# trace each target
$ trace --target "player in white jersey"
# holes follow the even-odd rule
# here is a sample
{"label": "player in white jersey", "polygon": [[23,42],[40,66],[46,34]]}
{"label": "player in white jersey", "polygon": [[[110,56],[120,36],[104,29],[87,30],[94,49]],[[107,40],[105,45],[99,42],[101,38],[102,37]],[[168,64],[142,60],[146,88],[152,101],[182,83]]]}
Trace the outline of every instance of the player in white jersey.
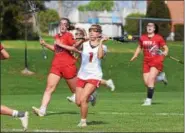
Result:
{"label": "player in white jersey", "polygon": [[89,30],[89,41],[84,43],[82,46],[81,60],[81,64],[77,77],[76,99],[76,103],[80,108],[81,116],[81,120],[79,124],[78,125],[79,127],[83,127],[87,126],[86,121],[86,119],[88,111],[88,100],[90,97],[90,96],[96,89],[99,85],[103,75],[101,67],[101,60],[104,56],[107,50],[107,48],[106,46],[102,44],[104,40],[105,41],[109,39],[106,37],[100,38],[101,36],[102,30],[100,25],[92,25]]}
{"label": "player in white jersey", "polygon": [[[74,34],[75,38],[75,39],[78,43],[78,41],[83,41],[81,40],[85,41],[83,42],[88,41],[87,33],[86,33],[85,29],[81,28],[76,28],[74,33],[75,35]],[[106,87],[110,88],[111,91],[114,91],[115,90],[115,86],[113,80],[111,79],[107,79],[109,80],[102,79],[100,83],[101,85],[105,85]],[[69,101],[75,103],[75,94],[74,92],[72,96],[68,96],[67,99]],[[79,59],[79,56],[75,53],[73,53],[74,56],[78,59]],[[81,45],[77,48],[81,48],[82,45]]]}

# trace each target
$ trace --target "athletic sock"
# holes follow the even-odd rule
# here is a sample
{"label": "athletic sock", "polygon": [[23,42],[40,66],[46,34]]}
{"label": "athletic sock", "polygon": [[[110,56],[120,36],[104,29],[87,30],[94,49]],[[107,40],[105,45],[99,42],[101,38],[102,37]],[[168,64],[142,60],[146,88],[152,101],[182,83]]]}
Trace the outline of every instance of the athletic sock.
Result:
{"label": "athletic sock", "polygon": [[86,123],[86,119],[81,119],[82,124],[83,123]]}
{"label": "athletic sock", "polygon": [[148,87],[147,96],[147,98],[152,99],[154,92],[154,87]]}
{"label": "athletic sock", "polygon": [[40,108],[40,112],[44,114],[46,113],[46,107],[45,106],[41,106]]}
{"label": "athletic sock", "polygon": [[18,111],[17,110],[13,110],[12,116],[15,117],[19,116],[18,115]]}

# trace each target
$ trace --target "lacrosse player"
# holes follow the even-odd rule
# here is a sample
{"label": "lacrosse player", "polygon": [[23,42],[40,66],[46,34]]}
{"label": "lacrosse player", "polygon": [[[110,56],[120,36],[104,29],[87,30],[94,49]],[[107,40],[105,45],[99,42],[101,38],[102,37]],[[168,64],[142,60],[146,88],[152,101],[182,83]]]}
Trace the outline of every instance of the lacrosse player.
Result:
{"label": "lacrosse player", "polygon": [[106,37],[100,38],[101,34],[102,34],[102,30],[100,25],[92,25],[89,29],[89,41],[83,43],[81,57],[81,63],[80,68],[78,72],[77,78],[76,89],[76,103],[80,108],[81,115],[81,119],[78,125],[79,127],[83,127],[87,126],[86,120],[88,112],[88,100],[93,93],[99,86],[103,75],[101,65],[101,60],[105,55],[105,54],[107,51],[107,47],[104,45],[103,44],[104,41],[108,40],[108,36],[106,39]]}
{"label": "lacrosse player", "polygon": [[[87,34],[85,30],[86,29],[80,28],[76,28],[75,37],[75,39],[77,42],[83,40],[85,41],[83,42],[88,41]],[[110,88],[112,92],[113,91],[115,90],[115,86],[113,80],[111,79],[106,80],[102,79],[100,83],[102,85],[104,85]],[[68,101],[73,102],[75,102],[75,93],[71,96],[69,96],[67,97]],[[83,46],[81,45],[79,46],[77,47],[79,48]],[[75,52],[74,54],[76,54]],[[77,58],[79,58],[78,56]]]}
{"label": "lacrosse player", "polygon": [[[71,24],[70,20],[67,18],[62,18],[59,23],[60,27],[60,33],[55,36],[55,41],[54,46],[49,44],[48,44],[43,40],[40,41],[41,45],[42,45],[55,53],[54,56],[49,74],[48,73],[47,84],[43,95],[42,102],[40,108],[32,107],[34,113],[39,116],[42,117],[46,115],[47,108],[52,96],[53,92],[55,91],[58,84],[61,78],[64,78],[66,82],[72,93],[75,93],[76,86],[77,72],[77,68],[75,64],[76,63],[76,59],[74,57],[71,53],[71,51],[77,52],[80,53],[80,52],[77,48],[73,46],[76,42],[73,36],[69,31],[74,29],[74,28]],[[92,96],[92,98],[90,101],[92,104],[95,103],[96,98],[93,98],[96,96]]]}
{"label": "lacrosse player", "polygon": [[[158,26],[154,23],[151,22],[147,24],[146,29],[147,30],[147,34],[142,35],[139,40],[139,44],[133,56],[130,61],[134,61],[138,56],[142,49],[143,51],[144,56],[143,63],[143,79],[145,84],[147,88],[147,97],[145,101],[144,102],[143,106],[147,106],[151,105],[154,92],[155,83],[156,79],[158,81],[160,80],[167,84],[167,80],[163,71],[163,62],[166,55],[167,57],[168,53],[168,47],[162,36],[158,34]],[[157,50],[152,50],[154,47],[159,49],[162,48],[163,48],[163,53],[161,54],[159,54]],[[159,77],[156,76],[160,75],[159,76]],[[163,73],[160,73],[161,72]]]}

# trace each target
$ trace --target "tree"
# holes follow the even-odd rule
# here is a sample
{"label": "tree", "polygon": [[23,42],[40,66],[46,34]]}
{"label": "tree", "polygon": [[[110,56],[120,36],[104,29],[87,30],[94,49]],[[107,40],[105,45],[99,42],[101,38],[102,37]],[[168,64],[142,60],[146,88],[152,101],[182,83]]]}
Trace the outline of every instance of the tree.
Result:
{"label": "tree", "polygon": [[108,11],[112,11],[112,10],[114,6],[114,1],[110,0],[111,1],[91,1],[87,4],[78,6],[78,10],[81,11],[104,11],[104,10]]}
{"label": "tree", "polygon": [[46,33],[47,31],[48,33],[48,26],[50,22],[55,22],[59,20],[59,16],[57,12],[53,9],[47,9],[49,10],[39,12],[38,16],[39,14],[40,26],[41,31]]}
{"label": "tree", "polygon": [[73,8],[74,8],[78,5],[79,1],[62,1],[62,8],[63,16],[66,16],[67,17]]}
{"label": "tree", "polygon": [[139,31],[139,20],[133,19],[128,19],[128,17],[135,17],[142,18],[146,16],[144,14],[136,13],[131,13],[133,14],[129,14],[126,18],[126,23],[125,27],[124,27],[126,31],[130,34],[134,35],[138,35]]}
{"label": "tree", "polygon": [[[146,17],[155,18],[160,18],[171,19],[170,13],[168,7],[165,3],[164,0],[152,0],[147,8],[147,10]],[[171,22],[157,21],[152,21],[155,22],[159,27],[159,32],[163,37],[167,37],[168,36],[170,32]],[[145,22],[145,23],[146,24],[148,21]]]}
{"label": "tree", "polygon": [[[24,38],[24,24],[25,20],[24,16],[26,11],[26,4],[27,2],[20,0],[1,0],[1,26],[2,36],[0,36],[4,39],[17,39]],[[45,10],[44,1],[35,0],[36,7],[37,7],[41,10]]]}

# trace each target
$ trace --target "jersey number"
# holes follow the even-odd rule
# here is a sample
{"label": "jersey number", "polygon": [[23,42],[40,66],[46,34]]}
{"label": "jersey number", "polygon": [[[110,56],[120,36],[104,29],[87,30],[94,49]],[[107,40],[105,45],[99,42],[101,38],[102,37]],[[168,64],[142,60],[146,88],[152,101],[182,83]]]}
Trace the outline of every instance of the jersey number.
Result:
{"label": "jersey number", "polygon": [[92,62],[93,56],[93,52],[90,52],[89,55],[90,55],[89,58],[89,62]]}

